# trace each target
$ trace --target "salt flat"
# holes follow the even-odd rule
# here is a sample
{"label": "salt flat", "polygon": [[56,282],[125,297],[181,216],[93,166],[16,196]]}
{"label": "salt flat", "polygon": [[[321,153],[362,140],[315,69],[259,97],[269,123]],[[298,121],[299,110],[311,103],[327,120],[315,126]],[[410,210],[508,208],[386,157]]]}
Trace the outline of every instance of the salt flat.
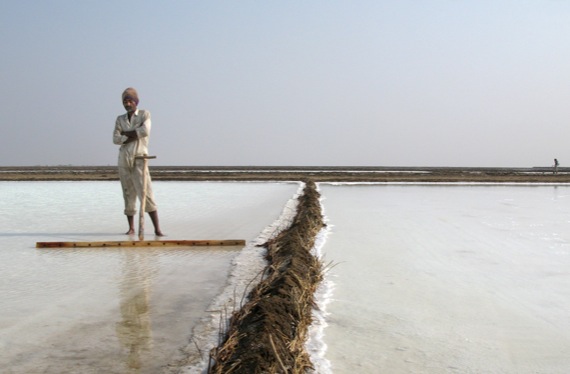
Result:
{"label": "salt flat", "polygon": [[[333,297],[327,307],[326,354],[334,373],[565,373],[570,365],[570,325],[568,321],[570,281],[570,187],[566,185],[341,185],[319,184],[330,231],[321,250],[335,265],[327,275],[334,283]],[[35,241],[122,240],[125,228],[118,182],[2,182],[3,214],[0,218],[0,364],[8,373],[127,372],[153,373],[178,357],[178,349],[188,345],[192,329],[210,315],[205,309],[225,288],[230,264],[240,249],[83,249],[35,250]],[[155,187],[163,227],[168,239],[242,238],[250,241],[278,217],[286,203],[298,191],[298,183],[156,182]]]}
{"label": "salt flat", "polygon": [[323,204],[331,226],[331,232],[323,249],[327,260],[337,264],[328,274],[335,284],[333,299],[327,308],[329,325],[324,332],[333,373],[518,373],[567,373],[570,366],[570,323],[567,317],[570,306],[570,188],[566,186],[429,186],[397,185],[340,186],[322,185]]}
{"label": "salt flat", "polygon": [[[231,261],[241,248],[210,247],[206,248],[127,248],[35,249],[36,241],[80,241],[129,240],[122,232],[126,231],[126,220],[122,213],[122,199],[119,182],[1,182],[0,186],[3,208],[0,223],[0,363],[3,373],[155,373],[163,366],[178,358],[178,349],[188,345],[193,327],[209,315],[206,310],[214,298],[226,284]],[[285,204],[297,191],[299,184],[257,183],[155,182],[154,186],[163,230],[169,239],[244,239],[250,242],[268,225],[278,218]]]}

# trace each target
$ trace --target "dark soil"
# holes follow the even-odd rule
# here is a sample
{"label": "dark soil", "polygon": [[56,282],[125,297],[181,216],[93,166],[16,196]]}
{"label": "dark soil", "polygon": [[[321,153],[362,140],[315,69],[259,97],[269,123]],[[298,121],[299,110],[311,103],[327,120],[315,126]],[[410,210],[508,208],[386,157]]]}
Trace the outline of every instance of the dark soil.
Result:
{"label": "dark soil", "polygon": [[[561,167],[556,175],[551,167],[523,168],[488,168],[416,167],[214,167],[150,166],[152,180],[173,181],[294,181],[308,179],[317,182],[412,182],[420,183],[427,182],[461,182],[532,183],[570,183],[570,169]],[[70,181],[89,180],[118,180],[117,168],[113,166],[94,167],[57,166],[59,167],[0,167],[0,181],[65,180]]]}

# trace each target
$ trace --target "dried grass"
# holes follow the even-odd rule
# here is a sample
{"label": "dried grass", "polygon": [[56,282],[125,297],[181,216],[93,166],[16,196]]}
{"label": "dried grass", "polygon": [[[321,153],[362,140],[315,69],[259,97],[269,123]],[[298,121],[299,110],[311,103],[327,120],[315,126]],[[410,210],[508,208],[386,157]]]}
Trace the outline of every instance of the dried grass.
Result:
{"label": "dried grass", "polygon": [[214,365],[209,369],[209,373],[223,374],[236,373],[250,374],[257,373],[307,373],[313,368],[304,347],[308,329],[312,321],[312,310],[316,307],[313,294],[322,278],[323,264],[309,252],[314,246],[316,235],[325,225],[323,221],[319,201],[319,194],[313,181],[307,181],[303,193],[299,198],[298,211],[290,227],[266,243],[268,264],[262,280],[248,295],[248,302],[239,310],[232,314],[224,341],[210,352]]}

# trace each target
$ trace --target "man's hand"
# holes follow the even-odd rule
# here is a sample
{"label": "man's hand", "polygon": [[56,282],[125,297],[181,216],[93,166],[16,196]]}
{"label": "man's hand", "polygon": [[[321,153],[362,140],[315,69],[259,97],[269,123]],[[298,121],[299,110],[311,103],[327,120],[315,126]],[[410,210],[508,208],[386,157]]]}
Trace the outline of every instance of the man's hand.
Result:
{"label": "man's hand", "polygon": [[138,136],[136,131],[134,130],[130,130],[132,131],[121,131],[121,135],[123,135],[127,137],[128,139],[122,144],[127,144],[134,141],[138,139]]}
{"label": "man's hand", "polygon": [[137,139],[138,137],[137,132],[134,130],[130,130],[132,131],[123,131],[122,130],[121,135],[127,136],[128,138]]}

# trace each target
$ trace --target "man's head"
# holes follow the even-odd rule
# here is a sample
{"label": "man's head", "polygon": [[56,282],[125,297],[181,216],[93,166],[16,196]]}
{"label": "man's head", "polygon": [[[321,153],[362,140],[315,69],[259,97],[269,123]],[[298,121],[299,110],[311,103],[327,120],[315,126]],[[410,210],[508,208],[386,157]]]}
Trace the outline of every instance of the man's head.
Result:
{"label": "man's head", "polygon": [[122,100],[124,108],[126,109],[128,113],[132,113],[136,111],[139,100],[137,91],[134,88],[130,87],[126,89],[125,89],[122,94]]}

